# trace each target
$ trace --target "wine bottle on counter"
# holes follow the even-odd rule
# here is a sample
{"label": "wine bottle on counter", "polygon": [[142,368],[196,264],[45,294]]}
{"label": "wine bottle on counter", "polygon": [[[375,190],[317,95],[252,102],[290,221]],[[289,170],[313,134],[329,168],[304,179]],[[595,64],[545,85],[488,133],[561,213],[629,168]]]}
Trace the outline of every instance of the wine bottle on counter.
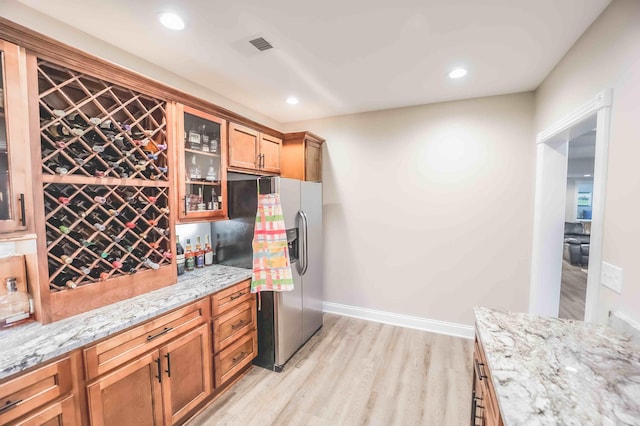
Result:
{"label": "wine bottle on counter", "polygon": [[195,259],[195,267],[198,268],[203,268],[204,266],[204,251],[202,248],[201,244],[200,237],[197,237],[196,240]]}
{"label": "wine bottle on counter", "polygon": [[180,239],[178,235],[176,235],[176,258],[177,270],[177,274],[180,275],[184,274],[185,270],[185,252],[180,242]]}
{"label": "wine bottle on counter", "polygon": [[209,234],[206,234],[205,239],[204,260],[204,264],[205,266],[209,266],[213,264],[213,250],[211,246],[209,238]]}
{"label": "wine bottle on counter", "polygon": [[190,239],[186,239],[185,260],[185,269],[187,272],[192,271],[195,269],[195,255],[191,248],[191,244]]}

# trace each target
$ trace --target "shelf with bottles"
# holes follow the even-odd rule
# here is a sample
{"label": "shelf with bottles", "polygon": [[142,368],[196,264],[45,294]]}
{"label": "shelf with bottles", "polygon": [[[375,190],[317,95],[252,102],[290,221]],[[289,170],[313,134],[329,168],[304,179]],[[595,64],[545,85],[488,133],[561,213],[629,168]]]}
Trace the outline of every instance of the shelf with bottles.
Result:
{"label": "shelf with bottles", "polygon": [[51,291],[62,291],[124,275],[131,275],[143,270],[156,270],[171,263],[168,187],[143,187],[50,183],[44,185],[44,201],[46,228],[47,261],[50,287]]}
{"label": "shelf with bottles", "polygon": [[167,131],[165,102],[72,70],[39,60],[37,66],[39,98],[41,153],[43,175],[105,177],[159,181],[168,181]]}
{"label": "shelf with bottles", "polygon": [[183,208],[179,208],[178,217],[182,221],[226,218],[227,213],[226,206],[226,121],[218,117],[179,104],[176,115],[179,119],[177,125],[177,135],[183,135],[184,140],[182,146],[177,149],[176,155],[178,163],[178,179],[176,183]]}

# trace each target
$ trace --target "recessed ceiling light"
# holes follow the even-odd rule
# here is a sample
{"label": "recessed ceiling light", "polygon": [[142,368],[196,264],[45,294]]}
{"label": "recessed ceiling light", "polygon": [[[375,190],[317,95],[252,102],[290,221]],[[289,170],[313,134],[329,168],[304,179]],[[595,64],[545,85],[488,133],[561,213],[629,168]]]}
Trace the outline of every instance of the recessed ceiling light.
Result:
{"label": "recessed ceiling light", "polygon": [[290,104],[291,105],[295,105],[299,103],[299,100],[295,97],[291,96],[286,99],[286,103]]}
{"label": "recessed ceiling light", "polygon": [[466,75],[467,74],[467,70],[463,68],[456,68],[449,72],[449,78],[454,79],[460,78]]}
{"label": "recessed ceiling light", "polygon": [[590,177],[593,175],[589,174],[584,174],[584,177]]}
{"label": "recessed ceiling light", "polygon": [[174,30],[181,30],[185,28],[185,24],[182,18],[176,14],[171,12],[165,12],[159,14],[159,19],[162,25],[169,29]]}

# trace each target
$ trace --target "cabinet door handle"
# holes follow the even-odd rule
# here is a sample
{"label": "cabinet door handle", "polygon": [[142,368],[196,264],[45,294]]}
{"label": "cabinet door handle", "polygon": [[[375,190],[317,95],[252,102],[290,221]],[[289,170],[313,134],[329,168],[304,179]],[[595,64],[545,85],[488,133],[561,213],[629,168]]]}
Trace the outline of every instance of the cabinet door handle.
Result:
{"label": "cabinet door handle", "polygon": [[20,209],[21,215],[20,222],[22,226],[26,226],[26,216],[25,209],[26,211],[25,204],[25,197],[24,193],[20,193],[19,196]]}
{"label": "cabinet door handle", "polygon": [[475,363],[476,371],[478,375],[479,380],[482,380],[487,378],[488,376],[483,372],[484,364],[479,362],[476,358],[475,361],[474,359]]}
{"label": "cabinet door handle", "polygon": [[234,300],[240,297],[245,294],[244,292],[241,292],[237,293],[237,294],[230,297],[230,300]]}
{"label": "cabinet door handle", "polygon": [[484,409],[484,406],[479,405],[478,402],[483,400],[475,395],[475,391],[473,391],[472,404],[472,411],[471,422],[472,426],[476,426],[478,425],[477,420],[480,420],[481,422],[479,426],[484,426],[484,416],[482,415],[478,415],[477,412],[478,409]]}
{"label": "cabinet door handle", "polygon": [[264,168],[265,166],[265,154],[261,154],[262,160],[261,168]]}
{"label": "cabinet door handle", "polygon": [[232,364],[235,364],[241,360],[247,354],[243,351],[237,356],[233,358],[232,359]]}
{"label": "cabinet door handle", "polygon": [[258,170],[261,166],[261,154],[257,154],[256,168],[257,166]]}
{"label": "cabinet door handle", "polygon": [[12,401],[6,401],[6,403],[4,406],[0,407],[0,414],[2,414],[14,408],[23,401],[22,400],[22,399],[11,402]]}
{"label": "cabinet door handle", "polygon": [[232,330],[235,330],[243,326],[245,323],[244,319],[241,320],[235,324],[234,323],[231,327]]}
{"label": "cabinet door handle", "polygon": [[170,377],[171,377],[170,359],[170,353],[168,353],[164,356],[167,358],[167,368],[166,372],[169,378]]}
{"label": "cabinet door handle", "polygon": [[147,336],[146,340],[149,341],[151,341],[169,332],[174,329],[171,327],[165,327],[162,331],[154,335],[151,335]]}
{"label": "cabinet door handle", "polygon": [[159,383],[162,383],[162,371],[161,362],[161,358],[157,358],[155,361],[157,365],[157,374],[156,378],[158,379]]}

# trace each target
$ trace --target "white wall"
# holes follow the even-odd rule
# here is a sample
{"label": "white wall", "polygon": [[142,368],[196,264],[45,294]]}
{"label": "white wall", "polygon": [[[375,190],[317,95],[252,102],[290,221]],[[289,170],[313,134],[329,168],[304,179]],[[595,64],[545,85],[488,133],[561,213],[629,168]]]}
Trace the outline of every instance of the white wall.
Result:
{"label": "white wall", "polygon": [[325,301],[469,325],[474,321],[472,307],[478,305],[517,311],[527,310],[530,267],[535,151],[533,131],[533,93],[518,94],[396,109],[337,117],[291,124],[286,130],[308,129],[325,137],[323,165],[325,244]]}
{"label": "white wall", "polygon": [[[276,129],[281,127],[280,123],[264,115],[219,94],[183,78],[165,69],[146,61],[95,37],[49,17],[14,0],[0,0],[0,16],[71,46],[99,57],[163,83],[233,111],[246,117]],[[78,7],[86,7],[79,3]],[[144,32],[144,27],[139,29]],[[101,19],[97,15],[96,19]],[[117,31],[116,26],[113,31]]]}
{"label": "white wall", "polygon": [[636,321],[640,321],[640,266],[636,242],[640,239],[640,221],[637,216],[640,209],[640,175],[637,170],[640,159],[640,3],[636,0],[614,0],[610,5],[577,42],[546,79],[536,92],[536,132],[543,130],[591,99],[599,92],[606,88],[613,88],[613,98],[608,169],[607,195],[604,219],[603,260],[624,269],[623,292],[619,295],[603,287],[600,288],[598,320],[605,323],[609,310],[620,310]]}

